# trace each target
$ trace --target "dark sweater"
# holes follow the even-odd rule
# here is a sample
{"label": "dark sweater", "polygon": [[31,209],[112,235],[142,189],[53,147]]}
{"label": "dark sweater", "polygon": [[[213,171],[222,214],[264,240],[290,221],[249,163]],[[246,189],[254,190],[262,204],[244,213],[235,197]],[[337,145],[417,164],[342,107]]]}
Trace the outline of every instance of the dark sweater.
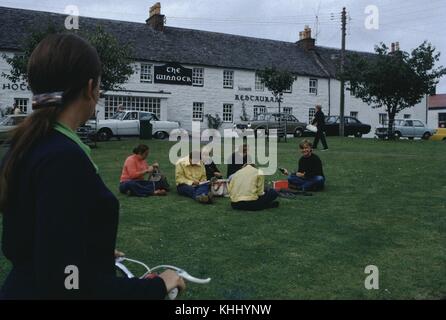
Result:
{"label": "dark sweater", "polygon": [[312,153],[311,156],[307,157],[301,157],[298,164],[298,172],[304,172],[305,174],[305,178],[310,178],[316,176],[324,176],[322,165],[322,163],[320,159],[316,154]]}
{"label": "dark sweater", "polygon": [[[231,155],[231,159],[229,165],[228,163],[227,172],[227,177],[231,176],[233,174],[242,168],[245,163],[251,162],[251,158],[247,155],[242,156],[240,153],[235,152]],[[243,162],[241,163],[236,163],[238,162]]]}
{"label": "dark sweater", "polygon": [[321,111],[317,111],[314,116],[314,119],[312,123],[314,125],[316,125],[319,131],[324,131],[325,129],[325,116],[323,112]]}
{"label": "dark sweater", "polygon": [[[0,295],[4,298],[22,299],[49,298],[67,299],[124,298],[164,298],[166,294],[165,282],[160,278],[148,280],[117,278],[114,265],[114,254],[119,214],[119,202],[102,181],[87,156],[77,144],[59,132],[54,131],[48,137],[39,142],[25,156],[24,160],[16,167],[11,199],[3,217],[2,249],[5,256],[12,262],[13,268],[4,284]],[[79,290],[67,290],[64,283],[69,274],[65,274],[65,267],[73,264],[79,269]]]}
{"label": "dark sweater", "polygon": [[215,177],[214,173],[218,172],[219,174],[220,172],[218,168],[213,161],[209,164],[206,164],[205,167],[206,172],[207,180],[209,180],[213,177]]}

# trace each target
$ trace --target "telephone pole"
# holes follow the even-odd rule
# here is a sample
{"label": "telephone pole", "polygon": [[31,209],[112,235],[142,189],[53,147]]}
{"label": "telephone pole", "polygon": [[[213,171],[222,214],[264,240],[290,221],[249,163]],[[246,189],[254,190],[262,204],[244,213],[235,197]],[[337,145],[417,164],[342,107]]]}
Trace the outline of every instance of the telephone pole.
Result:
{"label": "telephone pole", "polygon": [[339,135],[344,138],[344,118],[345,96],[344,97],[345,90],[345,84],[344,77],[343,72],[344,74],[345,52],[346,29],[346,9],[347,8],[343,7],[342,16],[342,39],[341,52],[340,71],[341,75],[340,76],[341,80],[340,89],[340,118]]}

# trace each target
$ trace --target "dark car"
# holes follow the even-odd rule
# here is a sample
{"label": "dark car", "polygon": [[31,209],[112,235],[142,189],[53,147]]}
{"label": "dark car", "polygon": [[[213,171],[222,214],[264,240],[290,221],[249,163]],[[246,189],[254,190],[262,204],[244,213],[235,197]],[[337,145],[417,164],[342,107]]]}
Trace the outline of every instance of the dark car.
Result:
{"label": "dark car", "polygon": [[[362,137],[363,134],[368,134],[371,130],[371,125],[361,123],[358,119],[348,116],[344,116],[344,136],[350,136],[352,135],[356,137]],[[339,131],[340,117],[338,116],[325,116],[325,131],[327,136],[339,136]]]}

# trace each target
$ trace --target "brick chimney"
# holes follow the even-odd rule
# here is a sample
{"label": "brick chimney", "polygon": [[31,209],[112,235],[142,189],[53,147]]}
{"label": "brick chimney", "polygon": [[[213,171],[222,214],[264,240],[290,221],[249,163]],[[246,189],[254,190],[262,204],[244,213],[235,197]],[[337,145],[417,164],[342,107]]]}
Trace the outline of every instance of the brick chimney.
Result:
{"label": "brick chimney", "polygon": [[305,49],[306,50],[313,50],[315,47],[315,39],[311,38],[311,29],[309,26],[305,26],[304,31],[299,32],[299,40],[297,43],[300,47]]}
{"label": "brick chimney", "polygon": [[161,31],[163,31],[164,27],[164,23],[165,17],[164,15],[161,15],[161,6],[159,2],[155,3],[150,9],[149,13],[149,17],[146,21],[147,24],[151,26],[154,30]]}

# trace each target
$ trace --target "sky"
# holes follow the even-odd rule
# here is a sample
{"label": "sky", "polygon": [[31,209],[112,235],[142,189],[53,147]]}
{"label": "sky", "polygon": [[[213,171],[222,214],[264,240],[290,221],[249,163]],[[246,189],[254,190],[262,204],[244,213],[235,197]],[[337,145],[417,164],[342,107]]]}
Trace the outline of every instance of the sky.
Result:
{"label": "sky", "polygon": [[[346,49],[373,52],[374,46],[383,41],[388,47],[393,42],[399,42],[401,50],[409,52],[426,40],[432,44],[442,54],[436,66],[446,66],[446,40],[444,34],[446,27],[446,1],[441,0],[278,0],[161,0],[161,13],[166,16],[167,26],[204,30],[292,42],[299,40],[299,33],[307,25],[312,28],[312,35],[317,45],[337,48],[341,48],[341,11],[344,6],[347,11],[347,26]],[[0,0],[0,6],[64,13],[67,6],[74,5],[78,8],[80,16],[130,21],[144,23],[149,14],[149,8],[157,1],[143,0],[93,0]],[[446,93],[446,78],[444,76],[437,87],[437,93]]]}

